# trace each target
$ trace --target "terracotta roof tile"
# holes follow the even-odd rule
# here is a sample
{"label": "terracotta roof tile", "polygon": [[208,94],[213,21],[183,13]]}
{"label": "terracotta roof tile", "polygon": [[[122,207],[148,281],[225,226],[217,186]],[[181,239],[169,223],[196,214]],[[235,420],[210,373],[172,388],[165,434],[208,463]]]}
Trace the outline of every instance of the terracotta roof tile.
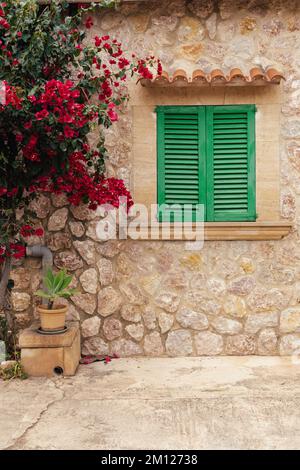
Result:
{"label": "terracotta roof tile", "polygon": [[217,82],[222,83],[226,83],[226,77],[222,70],[218,69],[213,69],[210,74],[207,74],[207,82],[211,82],[212,83]]}
{"label": "terracotta roof tile", "polygon": [[266,77],[263,71],[258,67],[255,67],[251,69],[249,73],[250,77],[250,78],[252,81],[259,80],[266,80]]}
{"label": "terracotta roof tile", "polygon": [[237,79],[241,79],[243,81],[249,81],[248,77],[244,75],[240,69],[238,68],[234,68],[230,70],[228,78],[228,81],[233,81]]}
{"label": "terracotta roof tile", "polygon": [[268,78],[271,82],[279,81],[283,78],[284,80],[284,76],[279,72],[275,69],[273,68],[269,68],[266,72],[266,74]]}
{"label": "terracotta roof tile", "polygon": [[194,71],[192,75],[192,81],[196,82],[198,81],[202,82],[206,82],[207,78],[206,79],[206,74],[201,70],[198,69]]}
{"label": "terracotta roof tile", "polygon": [[139,80],[143,86],[188,86],[192,85],[203,86],[212,86],[223,85],[235,86],[239,85],[243,86],[256,85],[279,84],[281,80],[285,78],[283,74],[274,68],[269,68],[264,71],[259,67],[252,67],[247,75],[243,73],[241,69],[235,67],[226,73],[220,69],[213,69],[210,73],[206,73],[202,70],[198,69],[193,72],[190,77],[184,69],[177,69],[172,76],[165,71],[163,71],[162,75],[156,77],[152,80],[146,79],[141,79]]}

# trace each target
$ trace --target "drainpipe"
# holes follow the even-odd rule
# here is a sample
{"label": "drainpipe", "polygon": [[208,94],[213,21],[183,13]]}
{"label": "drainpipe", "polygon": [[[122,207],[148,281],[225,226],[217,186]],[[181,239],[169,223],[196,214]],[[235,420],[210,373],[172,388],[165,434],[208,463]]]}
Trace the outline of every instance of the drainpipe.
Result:
{"label": "drainpipe", "polygon": [[[48,269],[53,267],[53,256],[51,251],[48,247],[40,245],[35,245],[33,246],[27,246],[26,249],[26,256],[29,257],[27,256],[42,258],[42,266],[43,278],[46,274]],[[44,304],[47,303],[47,299],[43,299],[42,303]],[[43,288],[45,289],[46,287],[44,283],[43,284]]]}

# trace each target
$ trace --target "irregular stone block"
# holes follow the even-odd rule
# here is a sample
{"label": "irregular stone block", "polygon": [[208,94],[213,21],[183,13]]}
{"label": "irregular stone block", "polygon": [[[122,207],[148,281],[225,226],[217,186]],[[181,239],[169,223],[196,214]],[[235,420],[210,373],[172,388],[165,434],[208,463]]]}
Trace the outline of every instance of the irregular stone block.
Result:
{"label": "irregular stone block", "polygon": [[252,277],[248,276],[247,276],[240,278],[233,281],[228,285],[228,292],[235,295],[242,296],[248,295],[254,288],[255,286],[255,281]]}
{"label": "irregular stone block", "polygon": [[202,355],[206,356],[207,355],[218,355],[222,353],[223,347],[223,339],[220,335],[213,333],[209,331],[204,331],[199,333],[195,337],[195,343],[197,355],[201,356]]}
{"label": "irregular stone block", "polygon": [[178,18],[175,16],[161,16],[157,17],[153,17],[152,20],[152,24],[159,28],[161,31],[161,29],[165,29],[169,31],[173,31],[175,30],[178,23]]}
{"label": "irregular stone block", "polygon": [[158,321],[161,331],[162,335],[163,334],[170,330],[173,325],[174,321],[174,317],[172,314],[168,314],[164,312],[160,312],[158,316]]}
{"label": "irregular stone block", "polygon": [[259,333],[258,340],[257,339],[258,353],[261,355],[272,355],[277,354],[277,336],[275,332],[272,328],[266,328]]}
{"label": "irregular stone block", "polygon": [[71,248],[72,244],[72,240],[69,234],[62,232],[54,232],[56,233],[52,233],[47,236],[47,244],[48,248],[52,251],[55,251],[67,249]]}
{"label": "irregular stone block", "polygon": [[117,272],[124,275],[128,276],[133,273],[134,269],[133,264],[129,258],[125,253],[120,253],[120,254],[117,259]]}
{"label": "irregular stone block", "polygon": [[139,341],[143,338],[144,334],[144,326],[140,323],[138,324],[131,324],[126,326],[125,329],[127,332],[134,340]]}
{"label": "irregular stone block", "polygon": [[68,271],[74,271],[83,267],[83,263],[82,261],[77,255],[70,251],[65,251],[55,255],[54,259],[54,263],[57,268],[60,269],[64,269],[64,268]]}
{"label": "irregular stone block", "polygon": [[248,333],[253,334],[257,333],[260,329],[268,327],[276,327],[278,323],[278,314],[275,312],[266,312],[268,313],[251,314],[248,316],[245,325],[245,332]]}
{"label": "irregular stone block", "polygon": [[109,241],[98,244],[97,245],[96,250],[97,248],[97,252],[106,257],[111,258],[115,257],[118,253],[119,254],[123,243],[118,240],[109,240]]}
{"label": "irregular stone block", "polygon": [[148,305],[146,306],[145,306],[143,311],[142,314],[145,325],[149,330],[151,330],[155,329],[157,317],[155,307]]}
{"label": "irregular stone block", "polygon": [[146,355],[153,356],[160,356],[164,354],[164,350],[160,334],[159,332],[153,332],[148,335],[145,336],[144,343],[144,350]]}
{"label": "irregular stone block", "polygon": [[189,2],[187,6],[190,11],[195,15],[199,17],[204,19],[206,18],[213,12],[214,8],[214,1],[212,0],[200,0],[202,1],[196,0],[191,0],[193,1]]}
{"label": "irregular stone block", "polygon": [[88,337],[96,336],[99,332],[101,321],[98,316],[94,316],[83,321],[81,325],[81,329],[82,335],[85,338],[90,338]]}
{"label": "irregular stone block", "polygon": [[99,273],[99,277],[101,285],[104,286],[111,284],[114,278],[113,266],[111,261],[105,258],[101,258],[98,262],[97,265]]}
{"label": "irregular stone block", "polygon": [[30,295],[24,292],[12,292],[11,297],[13,310],[17,311],[15,312],[20,312],[25,310],[29,307],[31,303],[31,299]]}
{"label": "irregular stone block", "polygon": [[117,319],[112,318],[104,319],[103,330],[106,338],[110,341],[111,341],[121,336],[122,332],[122,323]]}
{"label": "irregular stone block", "polygon": [[119,292],[118,292],[112,287],[105,287],[99,292],[98,297],[98,312],[100,315],[105,317],[110,315],[120,309],[122,302],[122,298]]}
{"label": "irregular stone block", "polygon": [[68,209],[66,208],[60,208],[62,209],[57,209],[50,217],[48,221],[48,230],[51,231],[58,231],[64,229],[65,226],[67,221],[68,215]]}
{"label": "irregular stone block", "polygon": [[186,356],[190,355],[193,351],[192,340],[191,333],[186,330],[176,330],[170,332],[167,337],[166,342],[166,349],[167,353],[171,356]]}
{"label": "irregular stone block", "polygon": [[124,282],[120,283],[119,287],[121,291],[128,299],[130,303],[137,305],[143,305],[145,302],[145,298],[141,290],[137,284],[138,283],[128,282]]}
{"label": "irregular stone block", "polygon": [[51,206],[50,199],[44,195],[40,194],[35,200],[31,201],[29,205],[29,209],[34,212],[39,219],[43,219],[47,217],[50,211]]}
{"label": "irregular stone block", "polygon": [[225,314],[241,318],[245,316],[247,312],[246,305],[244,299],[241,298],[236,296],[230,295],[226,300],[224,304],[224,310]]}
{"label": "irregular stone block", "polygon": [[95,218],[97,216],[96,211],[90,210],[88,207],[88,205],[82,205],[84,204],[77,206],[70,206],[70,209],[75,219],[77,219],[81,221],[91,220]]}
{"label": "irregular stone block", "polygon": [[280,310],[286,306],[288,302],[288,299],[279,289],[275,288],[269,290],[262,288],[256,287],[250,294],[248,298],[247,303],[249,307],[249,310],[255,312],[255,311],[260,312],[268,310],[276,309]]}
{"label": "irregular stone block", "polygon": [[188,291],[184,299],[186,303],[192,306],[192,308],[208,315],[220,315],[222,307],[221,304],[209,296],[207,294],[206,290],[201,291],[197,290]]}
{"label": "irregular stone block", "polygon": [[[291,220],[294,219],[296,212],[296,201],[294,196],[290,190],[281,193],[281,213],[282,217],[286,218]],[[299,136],[300,134],[300,126],[299,128]]]}
{"label": "irregular stone block", "polygon": [[184,42],[195,40],[201,40],[204,38],[205,32],[200,20],[198,18],[186,16],[181,19],[180,25],[177,31],[179,41]]}
{"label": "irregular stone block", "polygon": [[218,333],[222,334],[226,334],[233,335],[241,332],[243,328],[243,326],[239,321],[230,319],[223,317],[217,317],[212,320],[211,323],[213,327]]}
{"label": "irregular stone block", "polygon": [[15,289],[19,289],[21,290],[29,288],[30,284],[30,271],[22,267],[18,267],[20,268],[13,269],[10,273],[10,277],[14,282],[14,287]]}
{"label": "irregular stone block", "polygon": [[79,279],[80,279],[81,284],[85,292],[92,294],[96,294],[98,286],[98,275],[96,269],[92,268],[89,268],[82,273]]}
{"label": "irregular stone block", "polygon": [[207,290],[211,293],[217,296],[218,296],[224,293],[226,289],[226,286],[224,281],[220,279],[216,278],[212,278],[207,281]]}
{"label": "irregular stone block", "polygon": [[80,255],[88,265],[96,264],[95,263],[95,257],[96,255],[94,242],[93,242],[89,240],[85,240],[83,241],[75,241],[74,240],[73,245],[76,249]]}
{"label": "irregular stone block", "polygon": [[69,203],[67,196],[63,193],[64,194],[53,194],[51,195],[51,199],[53,206],[59,208],[68,205]]}
{"label": "irregular stone block", "polygon": [[297,331],[299,331],[300,327],[300,307],[292,307],[283,311],[280,316],[280,332],[285,333],[291,333]]}
{"label": "irregular stone block", "polygon": [[289,334],[282,337],[281,336],[279,348],[280,355],[296,355],[299,359],[300,353],[300,334]]}
{"label": "irregular stone block", "polygon": [[75,305],[81,309],[86,313],[90,315],[93,315],[95,311],[96,307],[96,300],[94,295],[87,293],[83,293],[72,296],[72,300],[75,304]]}
{"label": "irregular stone block", "polygon": [[84,235],[85,231],[84,225],[81,222],[77,221],[70,221],[69,224],[70,230],[72,234],[73,235],[78,238],[82,237]]}
{"label": "irregular stone block", "polygon": [[171,292],[167,292],[160,295],[156,298],[156,304],[161,308],[162,308],[168,312],[173,313],[177,311],[180,301],[180,297],[176,294]]}
{"label": "irregular stone block", "polygon": [[255,353],[256,345],[254,336],[243,334],[238,335],[227,337],[225,352],[230,355],[250,355]]}
{"label": "irregular stone block", "polygon": [[84,343],[82,349],[82,354],[85,355],[107,355],[109,352],[109,348],[107,343],[101,338],[97,336],[96,337],[90,338],[84,341]]}
{"label": "irregular stone block", "polygon": [[180,325],[185,328],[190,328],[198,330],[203,330],[207,328],[208,328],[209,323],[207,318],[206,315],[200,312],[197,312],[191,309],[184,307],[183,308],[182,307],[178,313],[177,312],[176,318]]}
{"label": "irregular stone block", "polygon": [[121,315],[124,320],[132,322],[139,322],[141,319],[141,310],[139,306],[130,304],[126,304],[122,306],[121,311]]}
{"label": "irregular stone block", "polygon": [[140,345],[130,340],[123,339],[119,339],[114,341],[111,343],[111,353],[115,353],[117,354],[121,357],[128,357],[133,356],[140,355],[143,353],[142,349]]}
{"label": "irregular stone block", "polygon": [[167,10],[167,12],[170,14],[168,15],[173,15],[179,17],[183,17],[185,13],[185,0],[170,0],[172,1],[168,1]]}
{"label": "irregular stone block", "polygon": [[209,38],[213,40],[215,38],[217,30],[217,15],[216,13],[212,13],[212,14],[205,22],[209,37]]}

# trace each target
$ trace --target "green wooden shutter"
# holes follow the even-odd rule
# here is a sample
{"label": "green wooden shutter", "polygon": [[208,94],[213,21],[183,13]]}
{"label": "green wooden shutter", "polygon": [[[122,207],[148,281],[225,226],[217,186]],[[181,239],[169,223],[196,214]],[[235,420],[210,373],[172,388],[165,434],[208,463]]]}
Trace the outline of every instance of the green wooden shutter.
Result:
{"label": "green wooden shutter", "polygon": [[238,106],[207,106],[207,117],[206,121],[207,131],[207,221],[252,221],[256,220],[255,197],[255,105],[240,105]]}
{"label": "green wooden shutter", "polygon": [[190,204],[193,208],[190,214],[184,214],[184,221],[191,221],[196,219],[194,209],[197,204],[204,204],[206,193],[205,162],[205,107],[181,106],[160,106],[156,108],[157,114],[157,137],[158,159],[158,183],[157,190],[158,194],[159,216],[159,221],[169,220],[170,214],[163,204],[175,205],[179,208],[171,213],[171,220],[183,220],[183,214],[182,209],[184,204]]}

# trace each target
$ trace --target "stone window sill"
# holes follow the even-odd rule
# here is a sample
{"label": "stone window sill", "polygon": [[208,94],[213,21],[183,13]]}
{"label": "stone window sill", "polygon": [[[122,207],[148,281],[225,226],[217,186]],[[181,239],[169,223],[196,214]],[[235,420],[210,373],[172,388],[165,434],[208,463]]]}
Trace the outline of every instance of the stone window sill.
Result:
{"label": "stone window sill", "polygon": [[[208,222],[204,223],[204,240],[211,240],[220,241],[225,240],[277,240],[281,239],[289,234],[292,228],[292,223],[279,221],[275,222]],[[167,236],[162,233],[162,224],[160,224],[156,234],[150,235],[151,230],[149,226],[140,228],[141,239],[147,239],[147,235],[149,236],[148,240],[177,240],[185,240],[189,239],[189,234],[185,230],[185,234],[179,238],[175,238],[173,232],[173,228],[171,228],[171,237]]]}

